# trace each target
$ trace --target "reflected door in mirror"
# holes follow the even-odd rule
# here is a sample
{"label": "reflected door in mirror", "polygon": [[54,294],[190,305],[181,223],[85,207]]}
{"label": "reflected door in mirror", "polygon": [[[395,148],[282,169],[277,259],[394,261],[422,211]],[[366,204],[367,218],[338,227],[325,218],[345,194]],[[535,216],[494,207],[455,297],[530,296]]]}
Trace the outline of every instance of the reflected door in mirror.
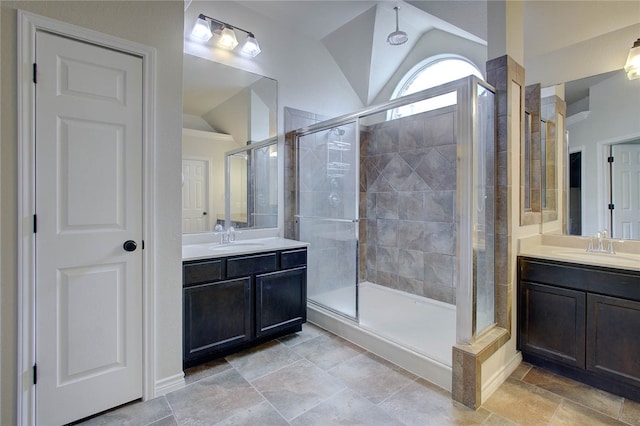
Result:
{"label": "reflected door in mirror", "polygon": [[208,162],[205,160],[192,160],[184,159],[183,164],[182,178],[183,180],[182,203],[183,213],[183,233],[203,232],[209,229],[209,222],[207,209],[208,203]]}

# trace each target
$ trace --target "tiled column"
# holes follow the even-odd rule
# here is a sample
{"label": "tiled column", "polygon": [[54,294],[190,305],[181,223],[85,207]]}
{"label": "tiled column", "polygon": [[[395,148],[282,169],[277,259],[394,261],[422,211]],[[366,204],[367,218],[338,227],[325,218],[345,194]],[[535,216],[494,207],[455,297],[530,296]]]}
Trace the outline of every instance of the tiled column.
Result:
{"label": "tiled column", "polygon": [[518,188],[513,188],[511,183],[519,181],[512,176],[520,171],[513,171],[509,164],[514,164],[512,158],[514,154],[511,144],[519,144],[523,137],[524,104],[525,100],[524,68],[507,55],[487,62],[487,81],[496,88],[497,117],[496,136],[496,182],[495,213],[496,217],[495,230],[495,308],[497,327],[485,336],[469,345],[456,345],[453,349],[453,378],[452,393],[453,399],[471,408],[478,408],[481,403],[481,365],[510,338],[512,310],[512,293],[514,285],[512,278],[513,264],[510,260],[512,251],[511,238],[511,231],[513,196],[519,194]]}

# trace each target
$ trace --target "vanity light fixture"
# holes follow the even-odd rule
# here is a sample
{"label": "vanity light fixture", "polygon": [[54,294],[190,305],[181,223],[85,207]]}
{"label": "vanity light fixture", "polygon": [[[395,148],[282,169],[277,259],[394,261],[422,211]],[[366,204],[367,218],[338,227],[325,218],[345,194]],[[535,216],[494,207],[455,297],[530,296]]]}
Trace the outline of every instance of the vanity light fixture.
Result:
{"label": "vanity light fixture", "polygon": [[387,43],[393,46],[405,44],[408,40],[408,36],[406,32],[399,30],[399,26],[398,15],[400,7],[396,6],[394,8],[396,16],[396,30],[390,33],[387,38]]}
{"label": "vanity light fixture", "polygon": [[628,79],[631,80],[640,78],[640,39],[636,40],[629,52],[624,69],[627,74]]}
{"label": "vanity light fixture", "polygon": [[233,26],[200,13],[192,30],[191,37],[205,43],[215,35],[217,39],[216,43],[220,47],[229,50],[234,50],[239,43],[236,37],[235,30],[248,34],[240,49],[240,53],[246,56],[253,57],[257,56],[261,51],[257,40],[252,32]]}

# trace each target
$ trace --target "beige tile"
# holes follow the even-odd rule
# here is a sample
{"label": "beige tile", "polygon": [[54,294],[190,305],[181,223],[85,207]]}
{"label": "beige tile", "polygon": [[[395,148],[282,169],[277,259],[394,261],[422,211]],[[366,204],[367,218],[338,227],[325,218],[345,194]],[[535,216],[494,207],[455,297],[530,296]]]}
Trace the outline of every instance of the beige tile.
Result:
{"label": "beige tile", "polygon": [[518,426],[518,424],[495,413],[491,413],[489,417],[482,423],[482,426]]}
{"label": "beige tile", "polygon": [[286,426],[290,424],[266,401],[261,404],[254,406],[242,411],[235,415],[221,422],[216,424],[216,426],[239,426],[243,425],[278,426]]}
{"label": "beige tile", "polygon": [[369,400],[375,404],[379,403],[400,389],[406,386],[416,379],[416,376],[385,360],[370,353],[364,353],[340,364],[334,368],[328,371],[331,375],[338,378],[350,388]]}
{"label": "beige tile", "polygon": [[595,388],[586,385],[568,378],[560,376],[534,366],[526,375],[523,379],[523,381],[554,393],[572,401],[583,405],[605,414],[611,417],[617,418],[622,406],[623,398]]}
{"label": "beige tile", "polygon": [[408,426],[436,425],[440,426],[453,425],[480,425],[488,418],[491,413],[483,408],[473,410],[452,400],[450,393],[422,379],[418,379],[383,402],[379,406],[394,418]]}
{"label": "beige tile", "polygon": [[218,360],[214,360],[185,370],[185,383],[188,384],[193,383],[203,378],[211,376],[220,372],[225,371],[233,367],[224,359],[220,359]]}
{"label": "beige tile", "polygon": [[265,400],[234,368],[196,382],[180,390],[169,393],[166,397],[179,424],[215,424]]}
{"label": "beige tile", "polygon": [[316,338],[300,344],[292,348],[296,353],[305,358],[324,370],[330,369],[341,363],[358,355],[364,351],[364,349],[337,336],[328,334],[316,337]]}
{"label": "beige tile", "polygon": [[306,360],[301,360],[294,364],[283,368],[271,374],[262,377],[252,382],[253,386],[263,395],[287,421],[296,417],[337,393],[345,389],[344,384]]}
{"label": "beige tile", "polygon": [[620,420],[624,421],[624,422],[634,426],[640,426],[640,403],[638,402],[625,399],[620,417]]}
{"label": "beige tile", "polygon": [[301,358],[288,347],[276,341],[272,341],[256,347],[231,355],[226,358],[229,363],[246,379],[250,381],[273,372],[281,368],[294,363]]}
{"label": "beige tile", "polygon": [[110,425],[133,425],[148,424],[172,415],[172,413],[165,397],[159,397],[157,398],[143,402],[133,402],[107,412],[101,416],[95,417],[80,424],[87,426]]}
{"label": "beige tile", "polygon": [[173,415],[172,415],[170,416],[169,416],[154,422],[148,425],[149,426],[178,426],[178,424],[175,419]]}
{"label": "beige tile", "polygon": [[621,422],[603,414],[586,407],[567,400],[564,400],[554,414],[548,426],[573,426],[577,425],[584,426],[615,425],[624,425]]}
{"label": "beige tile", "polygon": [[383,426],[402,426],[402,424],[391,417],[381,409],[376,406],[365,398],[349,390],[345,390],[334,396],[289,422],[294,426],[338,426],[342,425]]}
{"label": "beige tile", "polygon": [[278,339],[280,342],[289,347],[292,347],[312,339],[316,337],[327,333],[327,331],[313,324],[306,322],[302,327],[302,331],[290,334],[282,337]]}
{"label": "beige tile", "polygon": [[522,380],[531,369],[532,365],[525,362],[521,362],[519,366],[513,372],[510,377],[515,379],[518,380]]}
{"label": "beige tile", "polygon": [[529,384],[509,378],[501,385],[483,406],[488,410],[522,425],[547,425],[561,401],[560,397],[544,390]]}

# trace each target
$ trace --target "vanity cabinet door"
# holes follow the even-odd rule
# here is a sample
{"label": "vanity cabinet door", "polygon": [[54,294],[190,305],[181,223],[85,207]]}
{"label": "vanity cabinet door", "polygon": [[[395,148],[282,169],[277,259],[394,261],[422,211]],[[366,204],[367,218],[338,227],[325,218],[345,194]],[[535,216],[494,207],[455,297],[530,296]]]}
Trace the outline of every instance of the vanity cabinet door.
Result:
{"label": "vanity cabinet door", "polygon": [[585,313],[586,293],[579,291],[539,284],[520,280],[519,303],[519,348],[525,355],[528,353],[584,369],[585,365]]}
{"label": "vanity cabinet door", "polygon": [[277,333],[296,324],[301,324],[306,321],[306,266],[293,269],[256,276],[256,337],[262,337]]}
{"label": "vanity cabinet door", "polygon": [[587,369],[607,377],[616,379],[640,387],[640,302],[593,294],[589,294],[587,301]]}
{"label": "vanity cabinet door", "polygon": [[248,341],[252,339],[252,313],[251,276],[236,279],[183,288],[184,318],[183,354],[185,365],[192,361],[209,354],[215,353]]}

